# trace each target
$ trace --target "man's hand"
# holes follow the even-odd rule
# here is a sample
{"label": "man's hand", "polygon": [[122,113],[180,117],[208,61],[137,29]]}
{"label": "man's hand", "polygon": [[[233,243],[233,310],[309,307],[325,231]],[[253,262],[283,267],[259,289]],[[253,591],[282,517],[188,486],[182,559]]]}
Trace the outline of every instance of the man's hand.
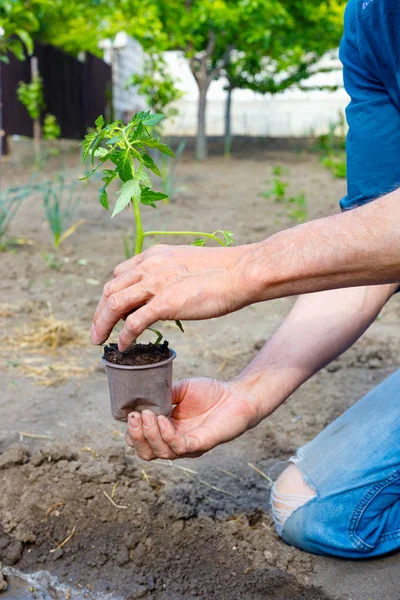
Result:
{"label": "man's hand", "polygon": [[198,378],[178,382],[173,389],[173,402],[176,406],[170,417],[158,416],[148,410],[130,413],[128,420],[128,429],[126,440],[129,446],[133,447],[140,458],[150,461],[157,458],[168,459],[187,457],[197,457],[218,445],[232,440],[257,424],[260,420],[256,399],[246,385],[240,381],[222,382],[215,380]]}
{"label": "man's hand", "polygon": [[246,293],[246,289],[253,295],[255,286],[246,285],[246,273],[245,260],[247,245],[233,248],[203,248],[188,246],[176,246],[158,245],[117,266],[114,272],[114,278],[106,284],[94,317],[92,328],[92,342],[99,345],[107,339],[116,323],[122,318],[126,317],[124,326],[119,335],[119,351],[127,350],[143,331],[159,320],[178,320],[205,319],[220,316],[236,310],[254,301],[253,297]]}

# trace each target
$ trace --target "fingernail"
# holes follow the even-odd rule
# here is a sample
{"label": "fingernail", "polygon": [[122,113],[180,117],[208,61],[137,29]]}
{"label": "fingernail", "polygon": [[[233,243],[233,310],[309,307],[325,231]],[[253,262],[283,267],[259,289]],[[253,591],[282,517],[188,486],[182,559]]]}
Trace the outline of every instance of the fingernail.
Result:
{"label": "fingernail", "polygon": [[135,429],[139,427],[139,419],[134,415],[130,415],[129,420],[129,426],[130,428]]}
{"label": "fingernail", "polygon": [[152,414],[150,411],[146,411],[146,410],[141,413],[144,427],[148,427],[151,426],[152,422]]}

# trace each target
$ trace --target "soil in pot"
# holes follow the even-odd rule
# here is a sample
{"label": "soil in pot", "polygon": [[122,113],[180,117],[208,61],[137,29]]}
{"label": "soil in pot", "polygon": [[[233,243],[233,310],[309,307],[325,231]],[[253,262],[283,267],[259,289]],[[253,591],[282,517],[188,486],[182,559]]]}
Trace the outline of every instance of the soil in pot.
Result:
{"label": "soil in pot", "polygon": [[119,352],[117,344],[112,343],[104,347],[104,353],[103,358],[110,363],[127,366],[141,366],[151,364],[155,364],[167,360],[171,355],[168,342],[166,340],[161,344],[136,344],[128,350],[123,352]]}

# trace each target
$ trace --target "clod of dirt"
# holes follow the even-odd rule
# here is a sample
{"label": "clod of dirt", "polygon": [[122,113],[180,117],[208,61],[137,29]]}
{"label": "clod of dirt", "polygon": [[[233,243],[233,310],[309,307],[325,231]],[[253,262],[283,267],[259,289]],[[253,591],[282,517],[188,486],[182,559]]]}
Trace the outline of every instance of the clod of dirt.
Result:
{"label": "clod of dirt", "polygon": [[6,591],[8,587],[8,585],[7,581],[4,576],[2,572],[0,572],[0,592]]}
{"label": "clod of dirt", "polygon": [[61,444],[52,444],[41,449],[39,454],[31,458],[35,466],[39,466],[43,461],[52,462],[58,462],[62,460],[71,461],[76,460],[77,456],[75,452],[71,450],[68,446]]}
{"label": "clod of dirt", "polygon": [[130,349],[121,353],[118,349],[117,344],[111,344],[104,347],[104,351],[103,358],[109,362],[115,364],[127,366],[140,366],[158,363],[168,359],[171,354],[168,346],[168,342],[165,341],[161,344],[136,344]]}
{"label": "clod of dirt", "polygon": [[14,444],[6,449],[0,456],[0,469],[7,469],[17,465],[22,465],[28,461],[29,457],[27,450],[23,445],[18,444]]}
{"label": "clod of dirt", "polygon": [[12,540],[1,552],[1,558],[4,563],[9,566],[16,564],[20,560],[22,556],[23,550],[23,545],[20,541],[16,540]]}

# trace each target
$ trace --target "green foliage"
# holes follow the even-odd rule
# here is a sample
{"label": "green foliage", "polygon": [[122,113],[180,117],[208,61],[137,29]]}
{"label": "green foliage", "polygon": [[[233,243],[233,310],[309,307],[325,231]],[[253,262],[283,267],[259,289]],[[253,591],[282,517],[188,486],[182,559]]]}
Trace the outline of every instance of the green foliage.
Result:
{"label": "green foliage", "polygon": [[[161,172],[155,161],[149,153],[149,148],[153,148],[166,156],[175,157],[173,151],[154,134],[152,128],[160,123],[165,115],[143,111],[135,114],[131,121],[125,126],[120,120],[107,125],[101,115],[95,122],[96,130],[88,133],[82,143],[82,159],[84,163],[89,157],[94,169],[82,179],[87,179],[94,175],[98,169],[102,169],[104,186],[99,190],[99,199],[102,206],[109,211],[109,204],[107,188],[114,179],[119,179],[121,186],[113,211],[112,218],[131,204],[133,210],[135,229],[135,242],[131,244],[128,238],[124,237],[125,257],[133,252],[137,255],[142,252],[144,240],[147,236],[189,236],[195,238],[194,245],[202,246],[211,239],[223,246],[230,246],[233,242],[233,233],[220,230],[210,233],[191,231],[144,231],[141,212],[141,205],[157,208],[157,203],[168,198],[167,194],[153,190],[152,174],[161,177]],[[177,326],[183,331],[182,324],[176,320]],[[104,168],[107,162],[111,168]]]}
{"label": "green foliage", "polygon": [[286,191],[289,183],[282,180],[279,176],[283,172],[282,168],[278,166],[273,169],[273,172],[275,176],[272,183],[272,187],[268,190],[259,195],[267,199],[272,198],[276,202],[280,203],[284,201],[286,197]]}
{"label": "green foliage", "polygon": [[60,138],[61,134],[61,130],[59,125],[55,116],[51,114],[46,114],[44,119],[43,128],[43,136],[45,140],[55,140]]}
{"label": "green foliage", "polygon": [[22,202],[25,197],[28,196],[31,191],[30,186],[23,186],[21,187],[10,188],[0,194],[0,245],[2,245],[4,237]]}
{"label": "green foliage", "polygon": [[12,54],[19,60],[24,60],[26,54],[31,55],[33,51],[33,44],[32,35],[40,28],[40,21],[39,17],[41,9],[52,4],[52,0],[1,0],[0,5],[0,62],[8,62],[8,51]]}
{"label": "green foliage", "polygon": [[140,95],[144,96],[149,107],[154,113],[162,113],[167,117],[171,117],[177,115],[177,109],[169,106],[180,99],[183,94],[176,86],[176,82],[168,71],[164,58],[161,54],[154,54],[145,62],[142,74],[134,74],[127,83],[127,86],[137,86],[137,90]]}
{"label": "green foliage", "polygon": [[33,76],[31,83],[20,82],[17,89],[17,98],[25,107],[31,119],[35,120],[40,118],[41,111],[45,106],[43,95],[43,91],[42,80],[40,76]]}
{"label": "green foliage", "polygon": [[162,155],[162,164],[161,173],[163,189],[169,200],[172,201],[174,195],[179,189],[176,185],[176,170],[177,162],[182,154],[186,145],[186,138],[180,141],[176,151],[175,152],[176,161],[172,162],[171,158],[165,155]]}
{"label": "green foliage", "polygon": [[287,193],[289,182],[283,180],[279,177],[287,171],[280,166],[275,166],[272,171],[274,175],[272,187],[268,190],[260,195],[265,198],[268,199],[272,198],[275,202],[285,205],[288,209],[288,213],[289,218],[297,223],[303,223],[308,217],[307,205],[304,191],[295,196],[288,196]]}
{"label": "green foliage", "polygon": [[315,149],[322,154],[321,163],[322,164],[331,171],[335,178],[345,179],[347,175],[346,154],[345,150],[346,144],[345,118],[343,114],[339,114],[339,117],[337,121],[330,124],[328,132],[319,137]]}
{"label": "green foliage", "polygon": [[325,156],[321,158],[321,163],[327,168],[331,171],[335,178],[341,179],[345,179],[347,175],[346,153],[341,152],[336,154]]}
{"label": "green foliage", "polygon": [[291,197],[286,201],[290,204],[295,205],[288,213],[289,217],[297,223],[302,223],[307,220],[308,214],[306,200],[304,192],[300,192],[296,197]]}
{"label": "green foliage", "polygon": [[53,241],[55,249],[58,249],[63,241],[64,241],[81,225],[83,221],[78,221],[71,225],[70,224],[75,213],[81,201],[81,197],[76,194],[76,183],[67,184],[62,176],[58,182],[48,182],[41,187],[43,195],[43,207],[45,215],[53,235]]}

